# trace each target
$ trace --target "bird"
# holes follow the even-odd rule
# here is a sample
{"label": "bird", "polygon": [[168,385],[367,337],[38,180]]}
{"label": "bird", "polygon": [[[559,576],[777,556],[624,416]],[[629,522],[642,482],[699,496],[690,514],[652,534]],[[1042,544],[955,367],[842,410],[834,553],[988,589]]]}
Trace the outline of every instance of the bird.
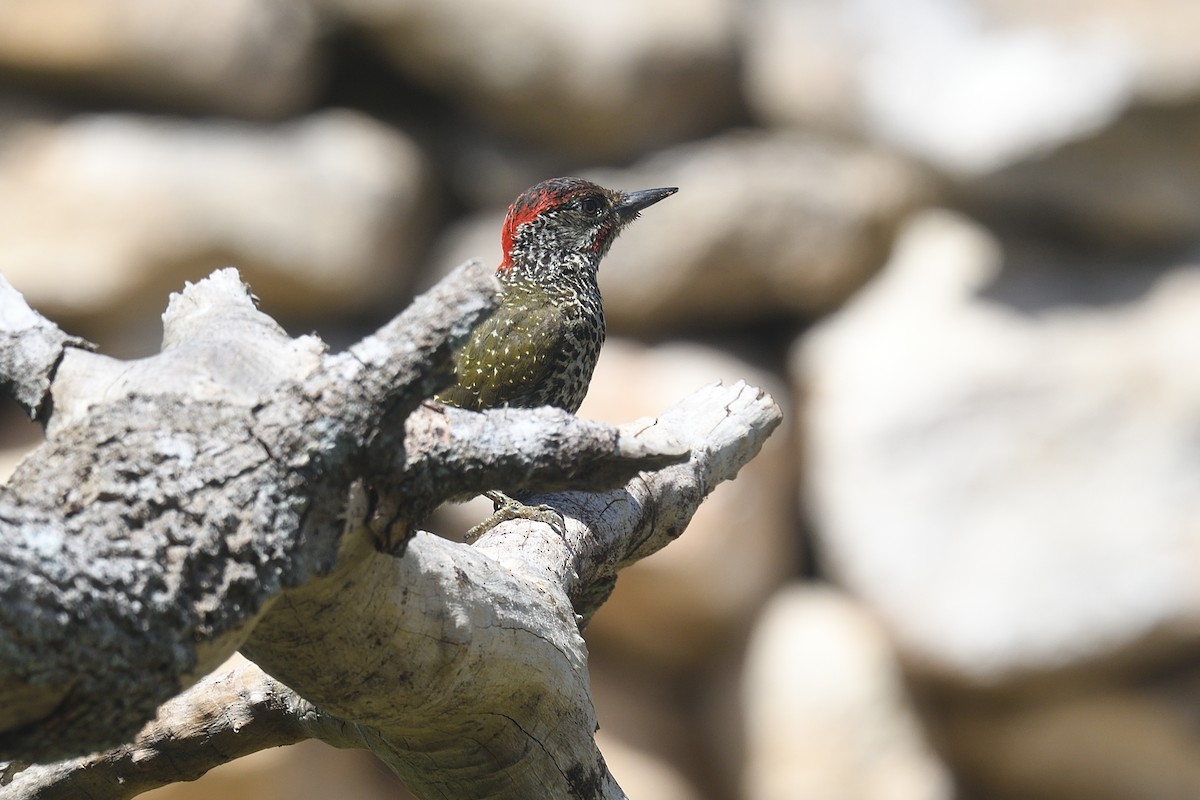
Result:
{"label": "bird", "polygon": [[[606,188],[579,177],[555,177],[536,184],[520,194],[509,207],[501,231],[502,259],[495,272],[501,286],[497,310],[475,327],[453,356],[453,382],[434,397],[444,404],[472,410],[505,407],[557,407],[574,414],[583,402],[607,332],[598,278],[599,265],[621,231],[650,206],[678,192],[678,186],[625,192]],[[495,515],[468,532],[468,541],[504,519],[519,517],[547,521],[546,507],[526,507],[499,491],[484,493],[498,506]]]}

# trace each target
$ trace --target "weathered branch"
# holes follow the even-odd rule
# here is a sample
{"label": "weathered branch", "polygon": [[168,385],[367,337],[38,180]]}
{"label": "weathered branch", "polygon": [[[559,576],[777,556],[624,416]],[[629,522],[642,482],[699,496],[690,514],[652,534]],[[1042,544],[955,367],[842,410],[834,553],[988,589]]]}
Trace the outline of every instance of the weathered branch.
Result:
{"label": "weathered branch", "polygon": [[44,420],[48,409],[49,389],[59,364],[68,348],[91,348],[83,340],[67,335],[51,322],[29,307],[24,297],[0,274],[0,386],[19,402],[32,419]]}
{"label": "weathered branch", "polygon": [[[688,456],[688,446],[657,428],[635,437],[613,426],[576,417],[560,409],[492,409],[477,413],[444,406],[430,406],[410,416],[404,434],[405,448],[398,440],[394,448],[381,448],[391,463],[380,465],[382,473],[402,476],[404,481],[389,488],[406,500],[406,511],[412,519],[421,519],[446,497],[480,493],[498,487],[513,490],[535,488],[542,491],[563,490],[583,484],[596,491],[622,486],[632,474],[678,462]],[[432,506],[425,498],[440,497]]]}
{"label": "weathered branch", "polygon": [[164,784],[195,779],[216,766],[243,755],[316,737],[346,747],[365,747],[363,739],[355,734],[355,728],[324,714],[287,687],[266,675],[255,664],[247,663],[224,672],[216,673],[161,706],[156,716],[131,743],[98,755],[49,764],[32,765],[18,774],[6,791],[13,797],[35,796],[42,800],[66,800],[79,797],[131,797]]}
{"label": "weathered branch", "polygon": [[550,504],[568,516],[567,536],[551,535],[543,528],[502,525],[481,539],[477,546],[487,552],[519,552],[530,563],[542,563],[553,566],[552,581],[562,586],[584,623],[605,600],[619,570],[660,550],[681,535],[701,502],[721,482],[732,479],[757,452],[780,421],[779,409],[767,394],[742,382],[730,387],[717,383],[697,391],[657,418],[632,422],[620,427],[621,436],[638,440],[661,437],[689,445],[689,461],[642,474],[619,490],[600,493],[571,492],[537,497],[535,501]]}
{"label": "weathered branch", "polygon": [[53,757],[102,748],[127,740],[152,716],[156,707],[227,658],[279,592],[332,568],[343,523],[340,518],[368,430],[391,410],[391,405],[430,390],[452,347],[491,306],[494,286],[483,268],[472,264],[401,315],[414,330],[401,344],[396,323],[379,334],[393,337],[391,373],[421,376],[366,404],[347,397],[345,357],[324,357],[320,342],[310,337],[293,340],[256,308],[233,270],[222,271],[173,298],[164,319],[164,350],[156,357],[128,363],[73,349],[65,353],[52,386],[54,415],[48,441],[23,464],[0,494],[0,631],[0,752],[26,758]]}
{"label": "weathered branch", "polygon": [[[106,785],[100,775],[138,786],[193,776],[214,765],[199,737],[213,734],[213,702],[240,707],[276,739],[307,735],[376,751],[421,797],[622,797],[597,750],[581,625],[602,601],[618,570],[678,537],[703,497],[754,455],[781,417],[772,400],[746,385],[707,387],[659,418],[616,428],[547,409],[468,412],[422,402],[446,381],[451,350],[494,301],[494,281],[480,265],[467,265],[374,335],[344,353],[329,356],[314,338],[290,339],[252,304],[233,271],[224,271],[174,297],[165,317],[163,352],[131,364],[68,348],[54,373],[49,439],[0,492],[0,758],[72,762],[30,769],[16,784],[28,797],[54,786]],[[472,548],[411,530],[424,514],[449,497],[486,488],[541,491],[588,488],[544,498],[568,515],[566,536],[533,522],[505,523]],[[229,699],[230,679],[205,675],[239,646],[280,685]],[[248,736],[221,748],[232,756],[256,748]]]}

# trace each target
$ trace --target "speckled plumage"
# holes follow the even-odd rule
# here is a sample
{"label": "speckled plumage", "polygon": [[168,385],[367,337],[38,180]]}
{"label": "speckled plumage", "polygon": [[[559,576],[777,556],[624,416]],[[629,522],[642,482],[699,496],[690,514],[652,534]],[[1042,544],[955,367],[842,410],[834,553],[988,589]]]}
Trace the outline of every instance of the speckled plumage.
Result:
{"label": "speckled plumage", "polygon": [[505,255],[496,273],[503,287],[499,308],[479,325],[455,356],[455,384],[437,395],[446,404],[475,409],[506,406],[532,407],[549,405],[575,412],[583,401],[605,337],[605,321],[597,278],[599,263],[622,228],[638,216],[639,210],[676,192],[674,188],[627,193],[607,189],[578,178],[553,178],[528,189],[510,206],[501,235]]}

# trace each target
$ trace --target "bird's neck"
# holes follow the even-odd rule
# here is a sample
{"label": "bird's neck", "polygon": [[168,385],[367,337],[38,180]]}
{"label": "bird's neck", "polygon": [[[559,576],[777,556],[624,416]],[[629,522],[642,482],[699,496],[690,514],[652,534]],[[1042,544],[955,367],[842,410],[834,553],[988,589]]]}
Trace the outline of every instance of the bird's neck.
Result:
{"label": "bird's neck", "polygon": [[496,272],[503,283],[510,285],[540,286],[549,289],[569,287],[577,291],[581,289],[594,289],[597,285],[597,277],[601,254],[558,250],[540,252],[535,250],[521,253],[506,261]]}

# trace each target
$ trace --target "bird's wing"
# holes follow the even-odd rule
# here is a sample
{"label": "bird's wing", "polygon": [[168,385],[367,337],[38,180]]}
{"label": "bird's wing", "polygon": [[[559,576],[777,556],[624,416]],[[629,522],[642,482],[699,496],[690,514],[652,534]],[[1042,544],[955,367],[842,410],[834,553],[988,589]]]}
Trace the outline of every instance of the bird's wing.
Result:
{"label": "bird's wing", "polygon": [[439,393],[438,399],[451,405],[474,409],[488,408],[506,405],[523,406],[533,404],[538,388],[547,375],[553,356],[562,346],[563,327],[555,308],[543,305],[522,305],[516,308],[503,306],[475,328],[468,341],[455,356],[455,384]]}

